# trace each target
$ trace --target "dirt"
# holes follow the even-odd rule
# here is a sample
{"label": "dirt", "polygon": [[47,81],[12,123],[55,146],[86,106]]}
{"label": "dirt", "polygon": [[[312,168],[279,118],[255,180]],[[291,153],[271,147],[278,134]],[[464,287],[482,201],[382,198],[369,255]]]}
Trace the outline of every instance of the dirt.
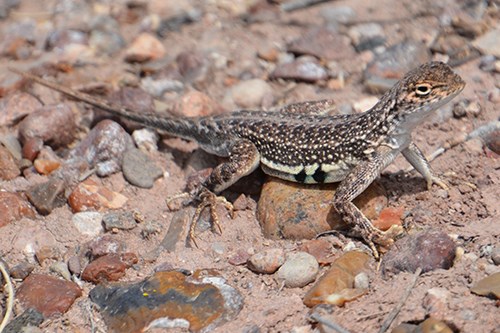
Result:
{"label": "dirt", "polygon": [[[500,332],[498,301],[470,293],[470,287],[486,276],[500,270],[483,251],[487,245],[500,246],[500,159],[477,139],[453,147],[430,163],[438,174],[444,174],[451,188],[446,196],[436,185],[428,192],[423,179],[414,171],[404,172],[408,165],[401,156],[382,175],[380,181],[387,191],[390,206],[403,207],[407,213],[404,222],[412,229],[438,228],[451,235],[462,252],[450,270],[437,270],[421,275],[394,323],[419,322],[426,318],[428,311],[424,306],[428,289],[441,287],[450,293],[442,319],[456,332]],[[217,69],[197,88],[215,100],[222,101],[232,82],[236,82],[246,75],[266,79],[268,71],[256,54],[265,48],[276,45],[283,49],[287,42],[300,36],[306,28],[322,24],[321,11],[328,7],[345,5],[355,9],[357,22],[377,22],[383,26],[389,45],[411,38],[424,41],[437,32],[443,8],[431,7],[426,15],[418,15],[420,6],[428,6],[428,1],[375,1],[334,1],[281,15],[261,22],[247,23],[238,16],[239,12],[248,13],[247,1],[203,1],[204,14],[200,20],[170,32],[161,40],[173,58],[181,51],[201,50],[205,53],[227,58],[227,65]],[[173,252],[162,252],[154,263],[141,261],[135,269],[128,269],[122,281],[137,281],[151,275],[155,267],[163,263],[185,269],[214,268],[242,293],[245,306],[235,320],[217,328],[215,332],[314,332],[314,326],[308,318],[310,311],[301,301],[308,288],[285,288],[271,275],[257,275],[244,266],[233,266],[227,261],[241,249],[254,253],[273,246],[292,251],[305,241],[270,240],[263,237],[253,209],[239,210],[233,220],[221,209],[223,233],[219,234],[208,230],[199,232],[196,246],[180,241]],[[126,245],[127,250],[141,256],[157,246],[164,237],[174,213],[166,207],[165,198],[182,191],[195,163],[215,165],[213,159],[202,153],[193,153],[196,147],[183,141],[164,137],[159,150],[148,154],[163,170],[165,176],[157,180],[152,189],[141,189],[128,184],[120,173],[100,179],[103,185],[126,196],[128,200],[125,209],[139,211],[147,220],[160,222],[164,227],[146,241],[137,230],[117,232],[114,236]],[[476,58],[454,68],[467,83],[466,89],[452,103],[467,99],[481,104],[481,111],[478,116],[446,117],[443,121],[434,119],[419,127],[414,134],[415,143],[427,154],[461,134],[499,118],[498,100],[492,100],[487,96],[498,87],[499,74],[479,70],[480,59]],[[399,301],[411,278],[411,273],[402,273],[384,280],[373,261],[369,293],[333,311],[332,320],[352,332],[377,332],[382,322]],[[69,223],[73,214],[67,204],[44,216],[39,215],[34,219],[22,219],[0,228],[0,255],[11,266],[27,259],[23,249],[15,246],[17,238],[40,233],[51,235],[60,248],[70,251],[82,244],[79,234]],[[343,89],[331,91],[322,84],[268,81],[272,88],[273,105],[308,99],[333,98],[338,104],[353,103],[371,95],[364,91],[361,74],[367,54],[357,54],[356,58],[343,60],[341,66],[352,72]],[[63,316],[42,323],[42,332],[106,332],[106,327],[99,313],[87,297],[94,284],[83,282],[83,294]],[[114,56],[96,56],[95,62],[82,67],[74,66],[71,73],[63,77],[66,83],[73,86],[83,86],[102,81],[112,86],[138,68],[123,62],[123,49]],[[21,1],[21,6],[0,23],[2,31],[24,17],[51,19],[44,8],[52,8],[56,1],[45,1],[43,6],[31,1]],[[5,56],[0,58],[0,78],[14,77],[5,70],[6,65],[31,65],[43,61],[55,62],[55,55],[37,46],[37,52],[25,60],[12,60]],[[151,1],[149,8],[161,7],[171,9],[199,7],[197,1]],[[140,24],[128,24],[121,20],[121,33],[128,45],[140,31]],[[124,1],[94,3],[102,10],[115,14],[124,8]],[[0,188],[22,191],[27,186],[22,181],[0,182]],[[33,273],[49,273],[48,264],[37,265]],[[172,94],[163,97],[165,103],[172,103],[178,95]],[[240,192],[231,189],[230,198],[236,198]],[[258,200],[258,195],[252,195],[248,200]],[[2,129],[14,133],[15,127]],[[337,249],[333,256],[340,256],[341,250]],[[453,2],[450,8],[460,10]],[[364,247],[358,240],[353,240],[360,247]],[[185,208],[192,214],[193,208]]]}

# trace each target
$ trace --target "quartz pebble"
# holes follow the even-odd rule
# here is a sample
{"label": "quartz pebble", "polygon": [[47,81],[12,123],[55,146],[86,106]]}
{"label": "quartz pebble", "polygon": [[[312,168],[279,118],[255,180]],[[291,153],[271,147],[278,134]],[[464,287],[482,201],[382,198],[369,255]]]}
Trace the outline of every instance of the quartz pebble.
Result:
{"label": "quartz pebble", "polygon": [[292,288],[302,287],[314,281],[319,270],[319,264],[313,256],[305,252],[298,252],[289,254],[284,264],[277,270],[276,276],[278,279],[284,281],[285,286]]}

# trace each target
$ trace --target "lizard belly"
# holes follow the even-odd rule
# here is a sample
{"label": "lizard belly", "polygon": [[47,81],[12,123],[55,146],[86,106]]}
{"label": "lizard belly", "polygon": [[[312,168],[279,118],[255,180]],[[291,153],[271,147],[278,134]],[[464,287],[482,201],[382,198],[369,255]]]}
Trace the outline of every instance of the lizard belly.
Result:
{"label": "lizard belly", "polygon": [[342,181],[350,171],[351,167],[345,163],[341,162],[334,164],[321,164],[316,163],[309,165],[298,165],[294,166],[286,165],[274,162],[261,157],[261,166],[264,173],[278,178],[295,182],[309,184],[330,183]]}

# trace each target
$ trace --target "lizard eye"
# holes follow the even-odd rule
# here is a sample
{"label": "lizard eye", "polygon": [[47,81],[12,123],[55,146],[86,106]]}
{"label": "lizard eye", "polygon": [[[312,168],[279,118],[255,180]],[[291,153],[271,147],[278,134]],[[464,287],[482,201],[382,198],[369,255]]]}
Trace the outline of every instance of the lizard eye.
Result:
{"label": "lizard eye", "polygon": [[417,95],[424,96],[428,95],[431,91],[431,86],[428,84],[419,84],[418,86],[417,84],[415,91]]}

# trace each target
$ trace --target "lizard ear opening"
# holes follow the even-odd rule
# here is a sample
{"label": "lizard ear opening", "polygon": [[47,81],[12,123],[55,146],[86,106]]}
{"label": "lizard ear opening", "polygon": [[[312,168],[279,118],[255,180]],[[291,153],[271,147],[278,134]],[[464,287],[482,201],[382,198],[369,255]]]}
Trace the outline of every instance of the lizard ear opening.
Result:
{"label": "lizard ear opening", "polygon": [[418,84],[415,89],[416,94],[420,96],[424,96],[428,95],[431,91],[431,85],[427,83],[421,83],[423,84]]}

